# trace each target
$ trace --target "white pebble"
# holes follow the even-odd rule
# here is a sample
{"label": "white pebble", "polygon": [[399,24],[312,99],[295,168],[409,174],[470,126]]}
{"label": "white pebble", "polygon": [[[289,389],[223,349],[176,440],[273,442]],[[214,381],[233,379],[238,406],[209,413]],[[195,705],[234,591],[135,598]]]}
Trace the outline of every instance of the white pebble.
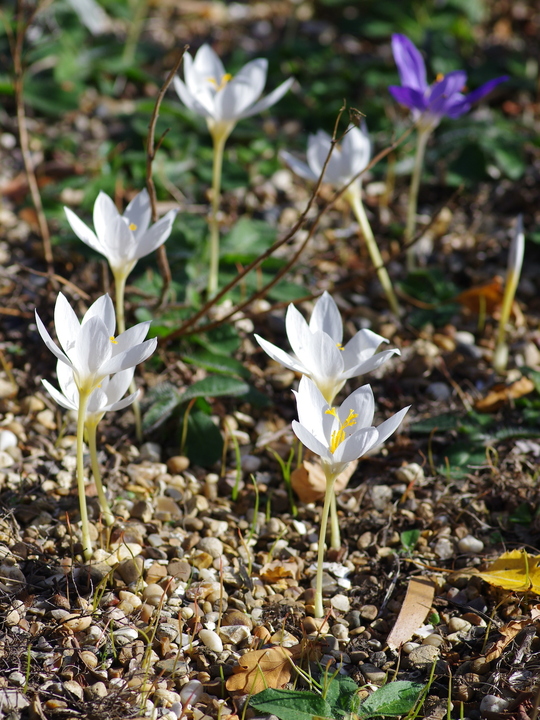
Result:
{"label": "white pebble", "polygon": [[4,430],[0,430],[0,451],[5,451],[12,447],[16,447],[18,442],[15,434],[11,431],[7,429],[2,429]]}
{"label": "white pebble", "polygon": [[467,535],[458,542],[458,546],[459,550],[463,553],[470,554],[477,554],[481,553],[484,549],[484,543],[480,540],[471,535]]}
{"label": "white pebble", "polygon": [[483,697],[480,704],[480,711],[482,715],[487,715],[493,713],[500,713],[505,711],[509,705],[510,701],[494,695],[488,694]]}
{"label": "white pebble", "polygon": [[195,703],[199,700],[203,693],[204,688],[201,682],[195,679],[190,681],[180,689],[180,697],[181,701],[184,706],[196,704]]}
{"label": "white pebble", "polygon": [[223,652],[223,643],[218,634],[212,630],[204,629],[199,631],[199,638],[207,648],[217,653]]}

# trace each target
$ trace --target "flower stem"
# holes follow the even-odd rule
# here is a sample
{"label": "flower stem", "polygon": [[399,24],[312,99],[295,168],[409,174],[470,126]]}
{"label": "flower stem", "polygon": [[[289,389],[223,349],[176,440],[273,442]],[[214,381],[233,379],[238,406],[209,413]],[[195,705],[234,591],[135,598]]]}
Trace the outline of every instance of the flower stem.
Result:
{"label": "flower stem", "polygon": [[326,481],[326,492],[321,519],[318,550],[316,585],[314,604],[314,613],[316,618],[320,618],[324,616],[323,600],[322,595],[323,567],[326,534],[329,514],[330,509],[334,495],[334,489],[335,475],[327,474]]}
{"label": "flower stem", "polygon": [[[409,243],[415,235],[416,227],[416,219],[420,181],[424,162],[425,151],[428,139],[431,133],[431,128],[418,129],[417,144],[415,158],[409,193],[405,234],[405,242]],[[415,267],[415,250],[412,246],[407,249],[407,268],[412,271]]]}
{"label": "flower stem", "polygon": [[341,546],[341,540],[339,522],[337,512],[337,508],[336,495],[333,490],[331,494],[330,518],[331,530],[331,548],[334,550],[340,550]]}
{"label": "flower stem", "polygon": [[82,534],[83,556],[86,561],[90,560],[92,556],[92,546],[90,536],[88,516],[85,491],[84,468],[84,434],[87,404],[91,393],[79,389],[79,403],[77,425],[77,481],[79,500],[82,529]]}
{"label": "flower stem", "polygon": [[[115,299],[117,326],[118,334],[125,332],[125,289],[127,277],[127,273],[113,270],[115,282]],[[132,405],[135,418],[135,429],[137,441],[142,442],[143,437],[141,412],[139,400],[136,398]],[[130,393],[134,393],[137,389],[134,379],[129,386]]]}
{"label": "flower stem", "polygon": [[499,373],[503,373],[506,369],[508,358],[508,347],[505,341],[506,330],[519,280],[520,272],[508,272],[505,288],[499,323],[496,346],[493,358],[493,365],[495,370]]}
{"label": "flower stem", "polygon": [[348,200],[359,224],[366,243],[367,248],[373,264],[376,269],[379,280],[382,286],[392,312],[399,317],[401,313],[400,307],[393,289],[392,283],[386,269],[376,241],[366,214],[364,206],[361,197],[361,190],[358,184],[351,185],[346,194]]}
{"label": "flower stem", "polygon": [[103,518],[107,526],[113,525],[114,520],[114,516],[107,501],[103,487],[100,469],[97,454],[96,434],[98,422],[90,422],[86,421],[86,434],[90,453],[92,472],[97,491],[100,506],[103,514]]}
{"label": "flower stem", "polygon": [[211,203],[210,230],[210,251],[209,264],[210,262],[207,291],[209,299],[215,295],[218,289],[219,257],[219,209],[221,197],[221,187],[222,169],[224,149],[228,135],[223,132],[212,132],[213,144],[213,150],[212,192]]}

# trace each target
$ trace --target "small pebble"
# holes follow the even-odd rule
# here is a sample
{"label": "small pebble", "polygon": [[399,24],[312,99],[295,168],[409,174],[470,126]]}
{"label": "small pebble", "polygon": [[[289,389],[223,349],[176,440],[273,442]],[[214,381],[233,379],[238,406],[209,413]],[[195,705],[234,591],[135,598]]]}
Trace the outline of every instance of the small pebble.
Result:
{"label": "small pebble", "polygon": [[2,429],[0,432],[0,451],[5,451],[12,447],[16,447],[18,442],[16,435],[11,431],[7,429]]}
{"label": "small pebble", "polygon": [[347,641],[349,638],[349,632],[348,628],[344,625],[340,623],[335,623],[332,628],[332,635],[338,640],[343,641]]}
{"label": "small pebble", "polygon": [[458,547],[460,552],[468,554],[477,554],[481,553],[484,549],[484,543],[480,540],[471,535],[467,535],[458,542]]}
{"label": "small pebble", "polygon": [[448,623],[448,629],[450,633],[463,632],[468,631],[471,627],[471,623],[461,618],[457,617],[452,617]]}
{"label": "small pebble", "polygon": [[480,713],[485,716],[492,713],[501,713],[505,711],[510,704],[510,701],[491,694],[487,694],[482,699],[480,703]]}
{"label": "small pebble", "polygon": [[223,643],[218,634],[212,630],[204,629],[199,631],[199,638],[204,645],[209,649],[217,653],[221,653],[223,650]]}
{"label": "small pebble", "polygon": [[200,699],[204,691],[204,687],[200,681],[194,679],[185,684],[180,691],[180,698],[181,702],[184,706],[193,705]]}
{"label": "small pebble", "polygon": [[214,537],[203,537],[197,544],[197,548],[211,556],[213,559],[217,559],[223,555],[223,543],[218,538]]}
{"label": "small pebble", "polygon": [[222,625],[219,631],[219,635],[222,641],[228,644],[236,645],[250,637],[250,629],[245,625],[231,625],[233,626]]}
{"label": "small pebble", "polygon": [[153,462],[160,462],[161,458],[161,447],[159,444],[151,442],[145,442],[140,448],[140,458],[143,460],[147,460]]}
{"label": "small pebble", "polygon": [[475,336],[471,333],[467,331],[457,331],[454,336],[454,338],[457,344],[466,345],[475,345]]}
{"label": "small pebble", "polygon": [[437,648],[442,646],[444,643],[443,637],[435,633],[429,635],[424,639],[422,644],[432,646]]}
{"label": "small pebble", "polygon": [[261,458],[256,456],[247,454],[248,455],[243,456],[241,462],[241,467],[244,472],[249,473],[253,473],[257,472],[260,468],[261,464]]}
{"label": "small pebble", "polygon": [[440,655],[440,651],[439,648],[432,645],[421,645],[410,652],[408,656],[409,661],[412,666],[421,669],[431,667],[434,661],[438,659]]}
{"label": "small pebble", "polygon": [[450,539],[446,537],[443,537],[438,539],[435,545],[434,550],[435,554],[441,559],[445,560],[453,557],[455,553],[454,545]]}
{"label": "small pebble", "polygon": [[432,382],[426,389],[426,393],[430,399],[437,401],[445,401],[449,399],[451,395],[451,389],[446,383],[442,382]]}
{"label": "small pebble", "polygon": [[170,473],[174,475],[182,472],[188,469],[190,462],[188,458],[180,455],[171,457],[167,462],[167,467]]}
{"label": "small pebble", "polygon": [[155,607],[159,606],[164,598],[166,593],[164,589],[159,585],[154,583],[150,583],[143,591],[143,598],[146,603]]}
{"label": "small pebble", "polygon": [[364,663],[359,666],[360,670],[364,676],[367,682],[370,682],[376,685],[381,685],[385,682],[387,673],[374,665],[368,663]]}
{"label": "small pebble", "polygon": [[359,614],[362,619],[368,621],[372,621],[376,619],[378,614],[378,608],[374,605],[365,605],[360,608]]}
{"label": "small pebble", "polygon": [[393,495],[392,490],[389,486],[385,485],[376,485],[371,488],[371,497],[373,504],[374,508],[379,511],[383,511],[391,501]]}
{"label": "small pebble", "polygon": [[347,613],[350,609],[350,601],[348,597],[342,594],[338,594],[331,598],[330,603],[332,607],[340,612]]}

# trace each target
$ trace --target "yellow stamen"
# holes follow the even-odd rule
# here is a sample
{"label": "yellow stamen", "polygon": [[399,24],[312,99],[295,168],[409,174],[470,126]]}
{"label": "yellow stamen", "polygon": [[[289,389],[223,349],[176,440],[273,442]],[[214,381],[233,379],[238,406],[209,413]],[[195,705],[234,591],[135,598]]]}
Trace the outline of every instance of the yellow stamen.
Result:
{"label": "yellow stamen", "polygon": [[210,82],[216,89],[218,91],[222,90],[233,77],[231,73],[225,73],[222,77],[221,82],[218,84],[217,80],[213,77],[206,78]]}
{"label": "yellow stamen", "polygon": [[118,344],[117,340],[113,337],[115,336],[110,336],[110,341],[114,344]]}
{"label": "yellow stamen", "polygon": [[341,351],[344,351],[344,347],[342,343],[336,343],[336,347]]}
{"label": "yellow stamen", "polygon": [[438,73],[435,79],[435,82],[441,82],[444,78],[445,77],[443,73]]}
{"label": "yellow stamen", "polygon": [[[338,447],[346,438],[345,429],[356,425],[356,420],[359,415],[350,409],[347,419],[339,425],[339,429],[332,432],[330,442],[330,449],[331,453],[334,453]],[[335,408],[330,408],[325,412],[337,418],[339,417]]]}
{"label": "yellow stamen", "polygon": [[132,223],[128,226],[131,231],[134,231],[138,229],[138,226],[136,224]]}

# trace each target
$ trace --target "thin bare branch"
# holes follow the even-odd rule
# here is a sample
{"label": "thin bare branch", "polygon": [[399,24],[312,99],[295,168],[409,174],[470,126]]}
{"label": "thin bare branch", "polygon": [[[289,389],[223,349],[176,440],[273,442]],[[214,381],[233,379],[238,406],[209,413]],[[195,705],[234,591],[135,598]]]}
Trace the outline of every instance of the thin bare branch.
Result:
{"label": "thin bare branch", "polygon": [[[155,139],[155,132],[161,104],[166,93],[181,65],[185,54],[189,47],[185,45],[168,75],[158,94],[150,121],[147,141],[146,156],[146,184],[150,199],[153,223],[158,220],[157,201],[155,186],[153,179],[153,162],[168,130],[163,133],[156,144]],[[164,243],[157,249],[157,258],[163,284],[157,308],[161,307],[164,303],[168,294],[172,278]]]}
{"label": "thin bare branch", "polygon": [[26,120],[24,101],[24,72],[22,55],[25,35],[36,14],[43,6],[38,3],[28,18],[24,18],[24,7],[23,0],[18,0],[17,7],[15,40],[12,46],[13,56],[15,98],[20,145],[28,183],[43,243],[43,254],[48,267],[49,276],[52,278],[54,274],[53,257],[49,228],[44,211],[31,152]]}

